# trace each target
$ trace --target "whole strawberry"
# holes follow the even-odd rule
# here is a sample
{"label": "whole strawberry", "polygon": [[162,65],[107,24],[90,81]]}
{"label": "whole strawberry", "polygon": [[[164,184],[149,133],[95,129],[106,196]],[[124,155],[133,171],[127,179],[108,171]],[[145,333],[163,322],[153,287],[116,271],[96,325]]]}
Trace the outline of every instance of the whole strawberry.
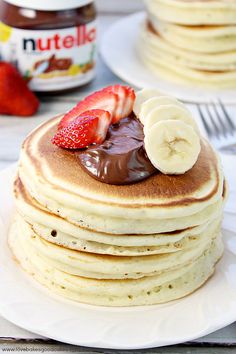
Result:
{"label": "whole strawberry", "polygon": [[39,102],[37,98],[34,93],[30,91],[25,81],[18,72],[15,67],[8,63],[4,62],[0,62],[0,114],[14,115],[19,116],[30,116],[37,112],[39,106]]}

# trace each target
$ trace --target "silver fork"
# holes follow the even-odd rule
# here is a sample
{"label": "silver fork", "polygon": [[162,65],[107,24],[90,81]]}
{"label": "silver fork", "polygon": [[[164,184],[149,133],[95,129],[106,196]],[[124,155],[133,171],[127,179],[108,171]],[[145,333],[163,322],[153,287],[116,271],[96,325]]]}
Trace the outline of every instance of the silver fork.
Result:
{"label": "silver fork", "polygon": [[197,104],[197,108],[204,127],[209,139],[215,147],[217,149],[223,151],[227,153],[236,154],[236,125],[222,102],[219,99],[217,102],[213,102],[206,104]]}

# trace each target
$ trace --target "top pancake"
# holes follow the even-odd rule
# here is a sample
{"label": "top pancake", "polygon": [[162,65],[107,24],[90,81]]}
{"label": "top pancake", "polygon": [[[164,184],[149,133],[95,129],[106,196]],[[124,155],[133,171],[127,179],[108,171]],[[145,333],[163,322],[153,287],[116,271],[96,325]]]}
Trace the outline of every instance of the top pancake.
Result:
{"label": "top pancake", "polygon": [[234,0],[190,0],[144,0],[148,10],[151,14],[157,16],[161,20],[169,22],[190,25],[225,25],[236,24],[236,4]]}
{"label": "top pancake", "polygon": [[[133,184],[119,186],[102,183],[89,176],[81,167],[72,151],[59,148],[51,143],[51,139],[55,132],[60,118],[55,118],[38,127],[26,140],[23,146],[22,150],[19,170],[21,178],[26,186],[25,180],[25,176],[30,177],[27,179],[37,187],[41,183],[43,187],[50,185],[54,192],[63,191],[70,194],[76,198],[76,196],[82,197],[85,202],[89,202],[96,201],[96,209],[99,202],[103,204],[107,204],[107,207],[119,207],[131,209],[140,208],[141,206],[152,209],[158,207],[165,208],[176,207],[180,207],[184,208],[194,204],[202,205],[201,209],[221,198],[223,187],[223,177],[215,153],[207,142],[202,139],[202,149],[197,162],[193,168],[183,175],[165,175],[159,172],[147,179],[141,182]],[[199,210],[198,206],[195,211]]]}

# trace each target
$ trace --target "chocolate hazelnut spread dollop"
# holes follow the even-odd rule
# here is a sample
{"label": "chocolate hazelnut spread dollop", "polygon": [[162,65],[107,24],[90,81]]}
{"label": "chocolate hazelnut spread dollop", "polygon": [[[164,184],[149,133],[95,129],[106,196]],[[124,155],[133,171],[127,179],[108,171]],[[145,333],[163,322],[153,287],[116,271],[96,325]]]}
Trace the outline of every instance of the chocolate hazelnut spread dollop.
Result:
{"label": "chocolate hazelnut spread dollop", "polygon": [[142,124],[133,115],[123,119],[118,124],[110,126],[105,142],[100,145],[94,145],[80,152],[76,151],[75,153],[82,167],[93,177],[104,183],[119,185],[134,183],[145,179],[158,171],[155,168],[151,163],[146,154],[144,147],[144,137]]}

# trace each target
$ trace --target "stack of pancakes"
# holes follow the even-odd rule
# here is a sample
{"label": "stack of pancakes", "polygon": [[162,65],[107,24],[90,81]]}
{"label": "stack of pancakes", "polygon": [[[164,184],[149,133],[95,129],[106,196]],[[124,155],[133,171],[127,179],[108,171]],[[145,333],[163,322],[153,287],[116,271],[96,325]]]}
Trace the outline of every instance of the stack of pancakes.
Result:
{"label": "stack of pancakes", "polygon": [[38,281],[62,296],[81,302],[99,305],[114,306],[143,305],[161,303],[182,297],[192,292],[202,285],[212,275],[216,263],[222,255],[223,248],[220,231],[223,204],[226,192],[223,174],[217,157],[208,143],[202,139],[202,148],[197,162],[192,169],[183,175],[165,175],[159,172],[144,181],[128,185],[111,185],[103,183],[89,176],[79,165],[75,154],[71,151],[59,148],[52,144],[50,140],[56,130],[60,118],[55,118],[40,126],[26,140],[23,146],[14,190],[17,208],[17,213],[9,234],[9,244],[16,258],[25,270],[32,274]]}
{"label": "stack of pancakes", "polygon": [[209,87],[222,88],[229,88],[236,87],[236,2],[231,0],[227,1],[219,0],[146,0],[146,4],[148,12],[148,21],[142,24],[138,45],[138,49],[139,55],[146,66],[164,78],[181,83]]}

